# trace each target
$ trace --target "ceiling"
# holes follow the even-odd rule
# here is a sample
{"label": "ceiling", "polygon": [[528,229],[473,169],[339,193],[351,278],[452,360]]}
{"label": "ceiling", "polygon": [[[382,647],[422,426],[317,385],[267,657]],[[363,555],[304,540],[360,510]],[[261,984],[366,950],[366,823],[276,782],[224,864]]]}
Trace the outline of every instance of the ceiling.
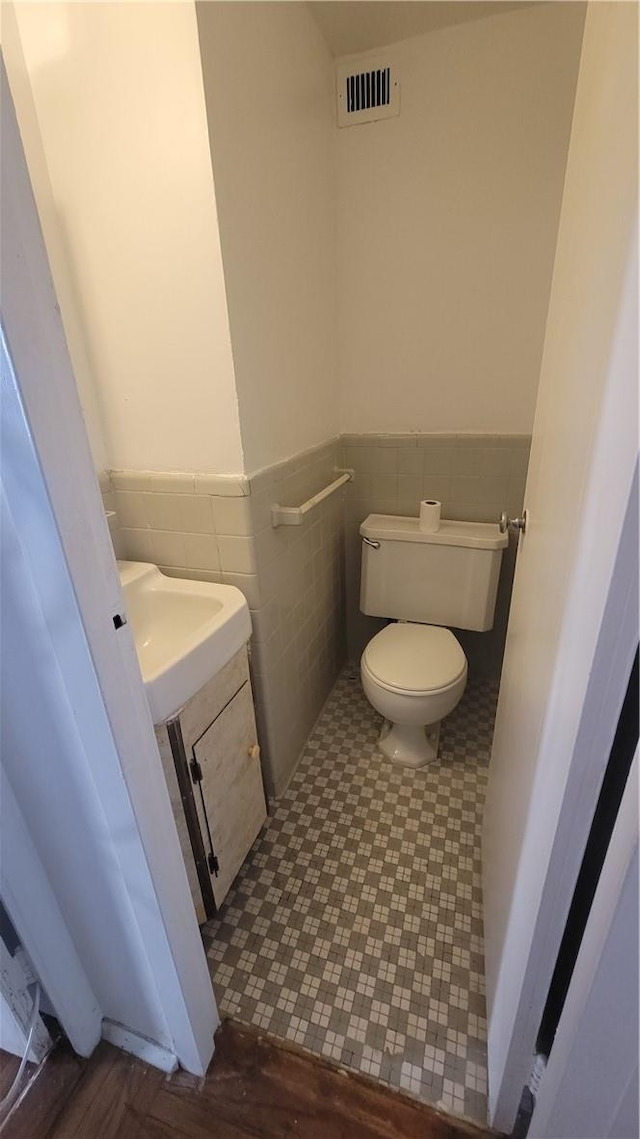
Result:
{"label": "ceiling", "polygon": [[531,5],[531,0],[328,0],[311,0],[309,6],[334,57],[359,53],[448,26]]}

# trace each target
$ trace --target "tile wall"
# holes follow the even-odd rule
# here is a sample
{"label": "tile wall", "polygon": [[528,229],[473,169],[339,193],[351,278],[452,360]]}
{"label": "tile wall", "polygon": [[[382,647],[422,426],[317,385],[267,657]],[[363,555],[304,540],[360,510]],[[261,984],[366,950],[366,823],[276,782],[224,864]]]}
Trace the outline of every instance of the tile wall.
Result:
{"label": "tile wall", "polygon": [[110,472],[111,498],[116,514],[118,547],[121,556],[135,560],[152,562],[175,575],[237,584],[249,595],[253,592],[255,572],[255,551],[249,502],[250,487],[248,479],[184,473],[115,470]]}
{"label": "tile wall", "polygon": [[271,527],[271,504],[297,505],[334,479],[340,448],[336,440],[248,478],[166,472],[114,471],[100,478],[105,509],[117,513],[109,523],[117,557],[156,563],[167,574],[236,585],[246,595],[252,618],[251,664],[267,792],[274,797],[284,792],[307,739],[345,658],[344,493],[339,493],[318,506],[299,527]]}
{"label": "tile wall", "polygon": [[314,508],[300,526],[271,527],[271,505],[297,506],[334,480],[339,462],[339,444],[337,439],[251,477],[251,506],[255,539],[259,607],[253,613],[252,667],[258,694],[258,724],[268,745],[273,776],[272,790],[279,794],[285,789],[314,724],[330,692],[346,656],[345,569],[344,552],[344,491],[339,491]]}
{"label": "tile wall", "polygon": [[[516,435],[346,435],[247,478],[190,473],[115,471],[100,477],[105,508],[117,512],[110,525],[117,557],[154,562],[169,574],[236,585],[246,595],[254,624],[250,655],[267,793],[278,797],[284,790],[347,653],[356,661],[369,638],[383,623],[359,613],[360,542],[358,524],[371,512],[416,515],[422,497],[441,499],[444,517],[495,522],[504,508],[513,516],[522,509],[530,438]],[[487,634],[459,633],[472,669],[478,674],[498,675],[501,665],[515,557],[513,538],[503,560],[494,630]],[[271,505],[298,505],[334,479],[336,469],[353,468],[355,480],[315,508],[300,526],[271,527]]]}
{"label": "tile wall", "polygon": [[[442,501],[442,517],[461,520],[496,522],[504,509],[513,517],[522,510],[531,436],[500,434],[412,434],[398,435],[342,435],[341,464],[356,471],[354,480],[348,487],[345,526],[347,631],[349,656],[357,660],[368,640],[385,622],[359,613],[359,596],[361,543],[358,530],[363,519],[371,512],[417,516],[421,499],[432,498]],[[491,677],[500,674],[515,562],[516,542],[511,535],[509,548],[504,552],[494,627],[489,633],[480,634],[461,631],[460,637],[472,670]]]}

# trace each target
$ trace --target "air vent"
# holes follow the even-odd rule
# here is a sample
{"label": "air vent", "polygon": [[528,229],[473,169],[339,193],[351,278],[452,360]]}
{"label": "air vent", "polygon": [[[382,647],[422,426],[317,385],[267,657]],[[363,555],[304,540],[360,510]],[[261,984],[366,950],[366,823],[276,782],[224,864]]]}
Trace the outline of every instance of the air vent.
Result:
{"label": "air vent", "polygon": [[346,85],[347,113],[351,113],[367,109],[376,108],[390,105],[390,67],[348,75]]}
{"label": "air vent", "polygon": [[357,67],[353,64],[340,66],[337,70],[338,127],[349,126],[399,115],[399,84],[394,68],[385,61],[376,61],[373,67],[369,58],[367,68]]}

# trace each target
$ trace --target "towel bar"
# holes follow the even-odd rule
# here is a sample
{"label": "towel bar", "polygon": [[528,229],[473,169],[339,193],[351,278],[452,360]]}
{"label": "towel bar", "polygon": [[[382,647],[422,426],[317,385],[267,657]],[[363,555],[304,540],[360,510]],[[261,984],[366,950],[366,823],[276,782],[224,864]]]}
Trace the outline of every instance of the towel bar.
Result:
{"label": "towel bar", "polygon": [[354,471],[350,469],[341,472],[333,482],[301,505],[296,507],[283,507],[277,504],[273,504],[271,509],[272,525],[275,529],[281,525],[300,525],[307,514],[316,506],[345,484],[353,479]]}

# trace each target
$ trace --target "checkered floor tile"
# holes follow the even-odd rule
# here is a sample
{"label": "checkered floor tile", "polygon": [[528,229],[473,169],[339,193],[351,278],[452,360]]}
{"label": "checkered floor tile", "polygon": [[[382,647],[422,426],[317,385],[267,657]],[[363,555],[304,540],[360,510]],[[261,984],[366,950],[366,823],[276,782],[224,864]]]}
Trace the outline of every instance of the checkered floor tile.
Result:
{"label": "checkered floor tile", "polygon": [[486,1040],[480,871],[480,828],[497,693],[494,684],[470,681],[460,705],[442,725],[440,762],[417,771],[396,769],[375,750],[381,721],[362,693],[357,670],[348,667],[341,676],[307,746],[293,781],[257,840],[217,918],[202,928],[221,1013],[258,1027],[453,1112],[486,1122]]}

